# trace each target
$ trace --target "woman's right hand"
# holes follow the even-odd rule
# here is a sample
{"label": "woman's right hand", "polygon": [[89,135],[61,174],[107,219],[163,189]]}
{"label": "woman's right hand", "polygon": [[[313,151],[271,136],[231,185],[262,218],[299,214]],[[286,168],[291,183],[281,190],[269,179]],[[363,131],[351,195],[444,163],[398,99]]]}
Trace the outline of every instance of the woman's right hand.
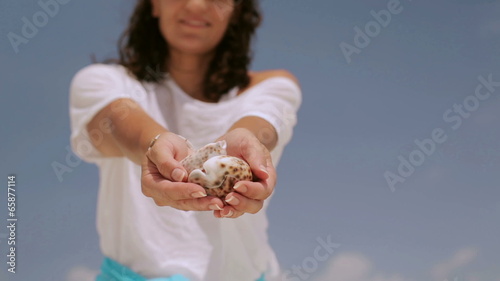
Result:
{"label": "woman's right hand", "polygon": [[186,211],[193,210],[199,211],[222,210],[223,203],[218,197],[207,196],[205,190],[199,185],[192,183],[187,183],[187,173],[180,161],[190,154],[192,150],[187,140],[174,133],[164,131],[146,153],[143,158],[141,179],[142,191],[145,196],[151,197],[158,206],[169,206],[177,209]]}

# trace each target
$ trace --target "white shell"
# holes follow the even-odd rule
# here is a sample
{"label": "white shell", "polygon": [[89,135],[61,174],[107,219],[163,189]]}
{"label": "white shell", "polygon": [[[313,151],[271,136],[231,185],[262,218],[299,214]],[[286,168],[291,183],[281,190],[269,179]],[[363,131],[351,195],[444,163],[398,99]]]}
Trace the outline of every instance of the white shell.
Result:
{"label": "white shell", "polygon": [[242,159],[235,157],[226,155],[226,141],[220,141],[218,142],[209,144],[190,155],[183,160],[181,162],[188,172],[188,182],[196,183],[204,187],[208,195],[224,198],[228,193],[232,192],[235,183],[241,180],[252,181],[252,173],[249,165]]}
{"label": "white shell", "polygon": [[206,161],[203,165],[203,169],[195,169],[190,173],[188,181],[199,184],[207,188],[219,188],[224,182],[227,176],[240,180],[251,180],[251,170],[247,163],[237,157],[227,156],[214,156]]}
{"label": "white shell", "polygon": [[194,169],[202,168],[205,162],[212,157],[220,155],[226,155],[226,141],[219,141],[217,142],[208,144],[198,150],[181,161],[181,163],[187,171],[189,175]]}

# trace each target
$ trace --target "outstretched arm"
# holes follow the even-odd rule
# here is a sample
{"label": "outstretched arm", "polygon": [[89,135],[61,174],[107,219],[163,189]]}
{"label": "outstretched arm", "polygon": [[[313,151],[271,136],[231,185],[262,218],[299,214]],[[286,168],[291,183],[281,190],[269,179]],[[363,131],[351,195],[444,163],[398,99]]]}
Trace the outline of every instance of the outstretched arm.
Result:
{"label": "outstretched arm", "polygon": [[268,151],[272,151],[277,144],[278,136],[276,131],[274,127],[270,123],[263,119],[258,117],[253,116],[249,116],[241,119],[234,124],[228,131],[231,131],[238,128],[243,128],[249,130],[259,141],[261,143],[266,147]]}
{"label": "outstretched arm", "polygon": [[262,118],[250,116],[238,121],[231,127],[227,133],[218,139],[227,141],[227,154],[244,159],[248,162],[257,181],[242,181],[237,183],[234,188],[237,192],[232,192],[226,196],[225,201],[230,204],[219,211],[215,211],[214,215],[217,217],[237,218],[245,213],[250,213],[254,214],[261,210],[264,202],[273,192],[276,182],[276,171],[271,159],[270,152],[275,146],[277,142],[277,134],[273,126]]}
{"label": "outstretched arm", "polygon": [[123,98],[115,100],[98,112],[88,124],[87,127],[90,136],[97,135],[97,132],[101,132],[100,137],[91,138],[93,144],[104,157],[127,157],[135,163],[140,165],[143,157],[147,150],[150,142],[157,134],[168,131],[155,121],[134,101],[130,99]]}
{"label": "outstretched arm", "polygon": [[[300,103],[300,91],[297,80],[292,74],[285,70],[272,70],[252,74],[252,86],[274,77],[285,77],[297,85],[293,87],[283,85],[252,94],[257,96],[252,97],[249,105],[250,112],[262,113],[276,122],[277,118],[279,124],[272,124],[265,119],[250,114],[242,118],[232,125],[226,134],[218,139],[225,139],[228,147],[227,151],[229,155],[240,157],[248,162],[257,181],[240,181],[235,186],[235,191],[227,195],[225,200],[230,206],[225,206],[223,210],[215,211],[215,217],[223,217],[236,218],[245,213],[256,213],[262,209],[265,200],[273,193],[276,182],[276,171],[269,152],[277,146],[279,136],[284,138],[280,142],[286,143],[291,134],[291,130],[295,122],[295,115]],[[276,126],[282,124],[286,129],[281,128],[281,135],[278,134]],[[287,112],[293,113],[293,116],[286,116]],[[283,133],[285,130],[288,134]]]}
{"label": "outstretched arm", "polygon": [[[129,99],[119,99],[112,102],[97,113],[88,124],[87,129],[90,135],[97,132],[102,132],[99,138],[92,138],[93,144],[104,157],[127,157],[132,161],[142,166],[142,175],[141,180],[143,193],[154,200],[158,206],[169,206],[183,210],[211,210],[216,209],[215,205],[222,206],[222,201],[214,197],[207,197],[205,190],[200,186],[196,184],[181,182],[187,178],[187,173],[179,161],[186,157],[190,151],[189,145],[185,139],[168,131],[154,120],[136,103]],[[159,134],[153,145],[149,150],[152,139]]]}

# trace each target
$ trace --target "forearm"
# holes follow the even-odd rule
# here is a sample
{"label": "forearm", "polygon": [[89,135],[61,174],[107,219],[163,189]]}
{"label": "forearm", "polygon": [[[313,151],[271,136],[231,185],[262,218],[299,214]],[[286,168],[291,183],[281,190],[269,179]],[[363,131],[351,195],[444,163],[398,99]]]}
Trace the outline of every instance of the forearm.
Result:
{"label": "forearm", "polygon": [[100,111],[88,124],[87,129],[91,136],[99,133],[100,138],[92,137],[92,141],[94,145],[104,156],[111,157],[126,157],[138,164],[140,164],[143,156],[147,150],[151,140],[158,134],[167,131],[167,130],[150,117],[138,104],[129,99],[119,99],[111,103]]}
{"label": "forearm", "polygon": [[248,129],[252,134],[256,136],[259,141],[270,151],[272,151],[276,145],[278,140],[278,136],[276,131],[274,127],[270,123],[263,119],[259,117],[253,116],[249,116],[243,118],[239,120],[234,124],[232,126],[228,131],[228,132],[238,128]]}

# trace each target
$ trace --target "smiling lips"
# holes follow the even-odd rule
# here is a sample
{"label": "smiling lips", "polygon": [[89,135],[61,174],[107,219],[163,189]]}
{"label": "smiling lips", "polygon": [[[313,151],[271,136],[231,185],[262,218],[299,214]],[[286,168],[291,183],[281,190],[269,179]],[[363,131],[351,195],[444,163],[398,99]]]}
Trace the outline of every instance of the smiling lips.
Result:
{"label": "smiling lips", "polygon": [[201,28],[208,27],[210,24],[208,22],[199,20],[181,20],[180,22],[185,25],[188,26],[196,28]]}

